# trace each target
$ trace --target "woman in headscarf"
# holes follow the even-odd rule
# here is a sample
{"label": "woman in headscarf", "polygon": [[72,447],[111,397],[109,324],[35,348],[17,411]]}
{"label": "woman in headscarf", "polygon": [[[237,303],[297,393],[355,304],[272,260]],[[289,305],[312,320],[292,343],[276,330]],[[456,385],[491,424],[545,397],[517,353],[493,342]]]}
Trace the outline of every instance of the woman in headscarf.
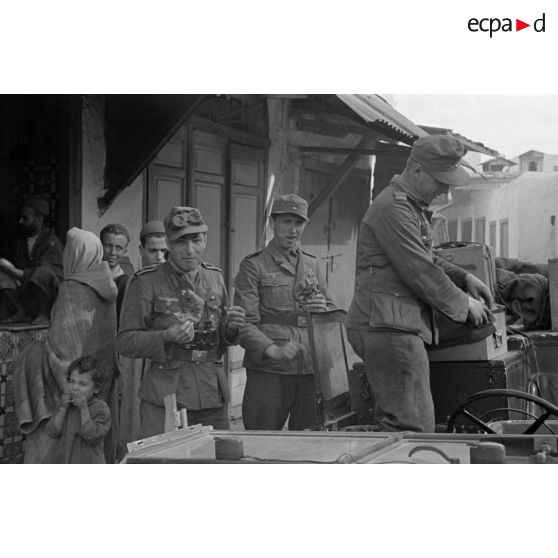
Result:
{"label": "woman in headscarf", "polygon": [[[116,324],[115,302],[117,295],[117,287],[112,279],[108,263],[102,261],[103,249],[99,238],[93,233],[76,228],[68,230],[63,256],[64,280],[60,287],[58,296],[51,312],[50,326],[45,344],[33,344],[24,351],[16,363],[14,385],[19,428],[27,434],[24,462],[29,463],[53,462],[54,443],[43,432],[45,423],[59,403],[61,395],[67,390],[66,372],[71,362],[82,356],[94,356],[103,361],[106,380],[100,395],[109,405],[114,420],[117,416],[114,371]],[[114,461],[115,445],[115,436],[109,434],[105,440],[105,452],[108,462]]]}

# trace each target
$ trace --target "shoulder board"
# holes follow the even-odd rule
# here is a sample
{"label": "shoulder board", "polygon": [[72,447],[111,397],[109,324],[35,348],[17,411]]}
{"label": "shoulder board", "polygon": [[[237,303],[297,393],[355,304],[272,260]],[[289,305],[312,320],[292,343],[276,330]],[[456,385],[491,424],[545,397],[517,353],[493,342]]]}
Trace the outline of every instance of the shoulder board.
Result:
{"label": "shoulder board", "polygon": [[395,191],[393,195],[394,195],[394,198],[399,201],[407,201],[407,195],[405,192]]}
{"label": "shoulder board", "polygon": [[147,266],[137,271],[134,276],[137,277],[155,271],[158,267],[157,263],[149,266]]}
{"label": "shoulder board", "polygon": [[207,269],[214,270],[218,271],[222,273],[222,270],[218,267],[211,264],[207,262],[203,262],[203,260],[201,263],[202,267],[206,268]]}
{"label": "shoulder board", "polygon": [[262,253],[263,250],[258,250],[245,256],[245,258],[251,258],[256,256]]}
{"label": "shoulder board", "polygon": [[305,251],[301,250],[301,253],[305,255],[306,256],[316,259],[317,258],[316,256]]}

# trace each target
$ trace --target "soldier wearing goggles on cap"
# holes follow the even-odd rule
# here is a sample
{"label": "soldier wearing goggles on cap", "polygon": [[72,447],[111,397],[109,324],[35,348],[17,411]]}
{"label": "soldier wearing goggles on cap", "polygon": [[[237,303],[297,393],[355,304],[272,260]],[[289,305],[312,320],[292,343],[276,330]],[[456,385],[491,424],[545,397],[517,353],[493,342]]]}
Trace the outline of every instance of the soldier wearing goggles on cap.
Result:
{"label": "soldier wearing goggles on cap", "polygon": [[187,410],[189,424],[199,423],[221,429],[229,429],[228,406],[230,395],[227,377],[221,359],[227,345],[237,343],[238,330],[244,323],[244,309],[230,306],[224,282],[220,269],[202,261],[207,239],[207,227],[198,209],[187,207],[173,207],[164,221],[169,251],[167,261],[139,271],[130,282],[122,309],[121,322],[117,340],[117,350],[124,356],[150,359],[151,363],[144,377],[139,391],[140,403],[140,438],[151,436],[164,432],[164,396],[176,393],[177,406]]}

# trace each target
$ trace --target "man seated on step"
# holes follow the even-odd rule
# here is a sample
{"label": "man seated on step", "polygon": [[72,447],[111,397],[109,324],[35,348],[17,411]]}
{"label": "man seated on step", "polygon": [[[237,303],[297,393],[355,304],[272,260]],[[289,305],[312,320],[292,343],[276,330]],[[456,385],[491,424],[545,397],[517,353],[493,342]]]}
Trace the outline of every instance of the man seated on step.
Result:
{"label": "man seated on step", "polygon": [[30,322],[36,325],[44,325],[48,324],[51,307],[57,295],[59,284],[63,280],[62,257],[63,247],[61,242],[47,225],[46,220],[49,214],[49,206],[47,200],[39,196],[29,196],[19,208],[18,231],[20,235],[16,243],[13,258],[0,257],[0,300],[1,314],[8,317],[2,323]]}

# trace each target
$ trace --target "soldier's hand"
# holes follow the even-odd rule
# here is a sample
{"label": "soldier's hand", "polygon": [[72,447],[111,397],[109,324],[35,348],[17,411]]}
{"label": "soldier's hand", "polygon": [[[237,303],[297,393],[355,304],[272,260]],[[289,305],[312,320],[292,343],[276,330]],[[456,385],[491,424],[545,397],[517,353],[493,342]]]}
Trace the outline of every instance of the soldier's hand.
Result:
{"label": "soldier's hand", "polygon": [[271,359],[276,361],[287,360],[291,360],[295,358],[299,352],[303,351],[303,347],[300,343],[294,342],[288,342],[287,344],[280,347],[274,344],[269,346],[265,351],[264,355]]}
{"label": "soldier's hand", "polygon": [[467,320],[475,327],[479,327],[484,324],[489,324],[489,312],[484,303],[473,298],[469,296],[469,304]]}
{"label": "soldier's hand", "polygon": [[164,331],[164,340],[167,342],[172,342],[176,344],[185,344],[191,342],[194,338],[194,326],[193,322],[189,320],[181,324],[174,324]]}
{"label": "soldier's hand", "polygon": [[326,301],[325,296],[321,293],[317,293],[312,296],[304,305],[305,310],[312,312],[321,312],[326,310]]}
{"label": "soldier's hand", "polygon": [[236,333],[240,328],[246,324],[245,317],[245,311],[243,307],[237,306],[231,306],[227,309],[226,316],[226,324],[227,328]]}
{"label": "soldier's hand", "polygon": [[493,308],[494,304],[494,300],[491,292],[488,286],[482,281],[473,274],[470,273],[466,275],[465,280],[466,289],[472,297],[478,300],[484,299],[488,308]]}

